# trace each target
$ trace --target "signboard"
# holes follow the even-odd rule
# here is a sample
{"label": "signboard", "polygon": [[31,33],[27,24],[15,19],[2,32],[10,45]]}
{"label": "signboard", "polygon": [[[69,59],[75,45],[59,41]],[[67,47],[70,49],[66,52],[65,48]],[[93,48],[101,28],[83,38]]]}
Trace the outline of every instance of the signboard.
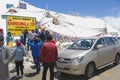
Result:
{"label": "signboard", "polygon": [[21,32],[25,30],[29,30],[30,31],[35,30],[36,26],[36,18],[30,17],[14,16],[7,16],[6,19],[7,28],[8,32],[11,32],[12,36],[17,36],[21,35]]}

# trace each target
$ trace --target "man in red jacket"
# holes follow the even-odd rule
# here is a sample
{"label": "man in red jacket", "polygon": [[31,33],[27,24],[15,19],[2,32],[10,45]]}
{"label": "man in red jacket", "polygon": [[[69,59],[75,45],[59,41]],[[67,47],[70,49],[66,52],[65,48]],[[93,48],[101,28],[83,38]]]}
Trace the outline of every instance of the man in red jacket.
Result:
{"label": "man in red jacket", "polygon": [[47,41],[43,44],[41,48],[40,61],[41,62],[43,63],[43,69],[42,80],[46,80],[46,74],[49,67],[50,70],[50,80],[54,80],[54,67],[57,60],[58,54],[57,48],[55,44],[53,42],[52,44],[52,40],[51,42],[52,38],[53,37],[49,36],[47,37]]}

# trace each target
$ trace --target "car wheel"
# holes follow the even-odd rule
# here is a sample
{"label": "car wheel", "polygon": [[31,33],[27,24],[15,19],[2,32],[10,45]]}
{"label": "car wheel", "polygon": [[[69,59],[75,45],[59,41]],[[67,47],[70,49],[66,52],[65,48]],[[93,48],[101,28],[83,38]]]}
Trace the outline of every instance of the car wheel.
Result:
{"label": "car wheel", "polygon": [[120,64],[120,55],[118,53],[115,58],[115,65],[116,65]]}
{"label": "car wheel", "polygon": [[96,68],[95,70],[95,67],[93,63],[89,63],[86,68],[85,76],[88,78],[90,78],[94,76]]}

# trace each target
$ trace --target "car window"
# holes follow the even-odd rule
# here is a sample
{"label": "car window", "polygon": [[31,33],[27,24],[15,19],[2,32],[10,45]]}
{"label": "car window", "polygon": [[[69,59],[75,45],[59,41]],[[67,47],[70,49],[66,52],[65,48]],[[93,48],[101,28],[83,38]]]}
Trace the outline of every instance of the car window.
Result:
{"label": "car window", "polygon": [[119,43],[118,39],[114,38],[112,38],[114,44],[118,44]]}
{"label": "car window", "polygon": [[105,40],[107,45],[113,45],[114,44],[112,38],[110,37],[106,37]]}
{"label": "car window", "polygon": [[99,45],[105,45],[105,42],[103,38],[100,38],[97,42],[96,44]]}
{"label": "car window", "polygon": [[80,39],[76,41],[69,47],[67,48],[69,49],[77,49],[86,50],[90,49],[95,41],[95,39]]}

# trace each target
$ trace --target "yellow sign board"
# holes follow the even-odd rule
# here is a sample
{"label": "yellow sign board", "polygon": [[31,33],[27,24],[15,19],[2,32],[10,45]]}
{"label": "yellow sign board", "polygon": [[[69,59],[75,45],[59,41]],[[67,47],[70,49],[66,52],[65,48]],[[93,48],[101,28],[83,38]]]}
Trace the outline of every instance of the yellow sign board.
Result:
{"label": "yellow sign board", "polygon": [[21,32],[25,30],[29,30],[30,31],[35,30],[36,26],[36,18],[30,17],[14,16],[7,16],[6,20],[7,26],[8,33],[9,32],[11,32],[12,36],[17,36],[21,35]]}

